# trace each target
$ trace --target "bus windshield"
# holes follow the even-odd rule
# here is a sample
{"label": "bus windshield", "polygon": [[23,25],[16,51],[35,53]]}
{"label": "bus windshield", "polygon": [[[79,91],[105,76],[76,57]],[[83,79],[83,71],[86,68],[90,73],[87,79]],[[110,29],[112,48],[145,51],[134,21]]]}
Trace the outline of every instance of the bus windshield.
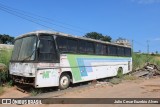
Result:
{"label": "bus windshield", "polygon": [[29,36],[21,38],[16,40],[14,44],[14,47],[12,55],[12,60],[15,61],[31,60],[33,60],[35,59],[35,53],[36,45],[37,37],[33,35],[31,36]]}

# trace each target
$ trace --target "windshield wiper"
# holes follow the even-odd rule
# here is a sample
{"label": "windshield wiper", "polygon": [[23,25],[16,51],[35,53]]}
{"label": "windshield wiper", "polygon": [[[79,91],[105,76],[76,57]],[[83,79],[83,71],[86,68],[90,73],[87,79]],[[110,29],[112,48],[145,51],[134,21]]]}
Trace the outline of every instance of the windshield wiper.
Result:
{"label": "windshield wiper", "polygon": [[30,54],[32,55],[30,55],[22,60],[21,59],[22,63],[24,61],[26,61],[26,59],[30,58],[34,53],[36,50],[37,49],[33,50],[34,51]]}

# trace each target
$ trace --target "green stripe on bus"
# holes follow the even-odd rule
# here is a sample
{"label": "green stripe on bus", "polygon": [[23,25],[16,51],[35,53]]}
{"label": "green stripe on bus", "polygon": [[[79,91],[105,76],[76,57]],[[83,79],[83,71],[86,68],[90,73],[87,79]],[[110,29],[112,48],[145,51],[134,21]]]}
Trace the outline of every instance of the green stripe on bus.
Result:
{"label": "green stripe on bus", "polygon": [[77,55],[69,54],[67,54],[67,59],[68,57],[69,62],[72,72],[72,74],[76,82],[77,81],[82,80],[79,68],[78,69],[77,65],[78,67],[76,59]]}
{"label": "green stripe on bus", "polygon": [[67,56],[70,55],[68,56],[79,58],[122,58],[127,59],[132,57],[128,57],[116,56],[109,56],[95,55],[88,55],[74,54],[67,54]]}

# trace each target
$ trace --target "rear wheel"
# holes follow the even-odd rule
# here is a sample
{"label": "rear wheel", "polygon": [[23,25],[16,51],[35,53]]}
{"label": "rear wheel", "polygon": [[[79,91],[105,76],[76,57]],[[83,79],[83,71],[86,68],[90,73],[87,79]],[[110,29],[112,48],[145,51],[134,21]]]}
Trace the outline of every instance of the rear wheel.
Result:
{"label": "rear wheel", "polygon": [[59,81],[59,87],[62,91],[63,90],[69,87],[70,83],[70,76],[67,74],[62,74]]}
{"label": "rear wheel", "polygon": [[123,68],[121,67],[119,67],[117,72],[117,76],[118,78],[122,78],[123,74]]}

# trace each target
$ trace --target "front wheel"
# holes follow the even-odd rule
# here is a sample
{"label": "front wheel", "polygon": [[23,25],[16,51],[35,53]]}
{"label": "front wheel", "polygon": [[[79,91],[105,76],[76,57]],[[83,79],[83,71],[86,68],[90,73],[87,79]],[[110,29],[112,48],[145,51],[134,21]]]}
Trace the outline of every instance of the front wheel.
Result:
{"label": "front wheel", "polygon": [[59,87],[62,91],[63,90],[69,87],[70,81],[70,76],[67,74],[62,74],[60,77],[59,83]]}

